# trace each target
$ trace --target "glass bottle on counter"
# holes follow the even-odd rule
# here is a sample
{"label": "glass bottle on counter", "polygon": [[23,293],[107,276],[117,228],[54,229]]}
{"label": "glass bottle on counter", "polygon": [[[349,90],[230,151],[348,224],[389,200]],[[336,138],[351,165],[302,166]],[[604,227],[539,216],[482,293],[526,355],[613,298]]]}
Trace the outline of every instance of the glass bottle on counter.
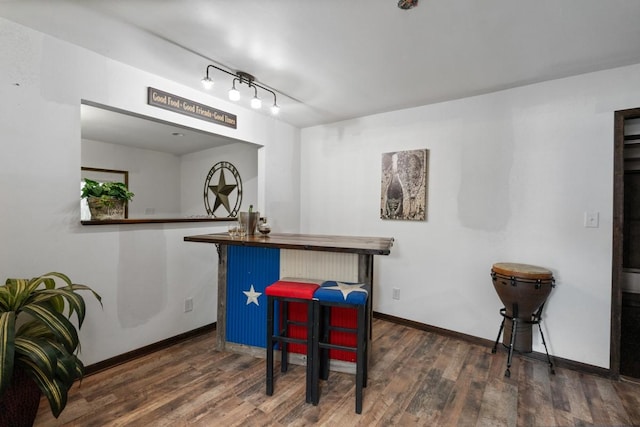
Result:
{"label": "glass bottle on counter", "polygon": [[392,176],[386,191],[386,216],[393,219],[402,217],[403,209],[404,190],[398,173],[398,158],[397,154],[392,154]]}

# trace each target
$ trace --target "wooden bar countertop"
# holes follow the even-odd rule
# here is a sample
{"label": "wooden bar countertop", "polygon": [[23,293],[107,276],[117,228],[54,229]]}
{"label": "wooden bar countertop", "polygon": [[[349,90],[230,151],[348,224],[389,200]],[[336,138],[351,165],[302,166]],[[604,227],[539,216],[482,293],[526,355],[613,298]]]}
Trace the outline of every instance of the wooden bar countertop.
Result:
{"label": "wooden bar countertop", "polygon": [[394,239],[392,238],[324,235],[273,233],[267,236],[257,235],[241,237],[233,237],[225,233],[208,234],[188,236],[184,237],[184,241],[243,246],[269,247],[274,248],[352,253],[378,255],[389,255]]}

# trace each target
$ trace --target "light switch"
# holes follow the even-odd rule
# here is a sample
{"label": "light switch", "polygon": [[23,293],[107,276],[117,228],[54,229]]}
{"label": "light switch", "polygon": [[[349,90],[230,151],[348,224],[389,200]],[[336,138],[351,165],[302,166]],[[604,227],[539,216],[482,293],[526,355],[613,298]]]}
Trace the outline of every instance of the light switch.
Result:
{"label": "light switch", "polygon": [[599,226],[599,212],[585,212],[584,217],[584,227],[591,228],[598,228]]}

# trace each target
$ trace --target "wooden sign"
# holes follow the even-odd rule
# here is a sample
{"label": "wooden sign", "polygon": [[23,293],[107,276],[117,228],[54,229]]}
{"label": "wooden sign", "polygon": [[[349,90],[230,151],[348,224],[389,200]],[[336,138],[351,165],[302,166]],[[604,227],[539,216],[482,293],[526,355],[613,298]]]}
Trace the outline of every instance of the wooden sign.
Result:
{"label": "wooden sign", "polygon": [[148,105],[154,106],[185,115],[236,129],[237,127],[237,116],[179,96],[174,95],[148,86]]}

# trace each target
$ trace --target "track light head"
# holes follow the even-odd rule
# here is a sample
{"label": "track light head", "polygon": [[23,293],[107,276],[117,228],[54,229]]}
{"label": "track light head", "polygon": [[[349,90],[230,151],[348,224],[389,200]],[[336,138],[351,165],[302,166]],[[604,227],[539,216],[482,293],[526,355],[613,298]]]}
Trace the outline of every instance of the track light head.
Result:
{"label": "track light head", "polygon": [[201,81],[202,84],[205,89],[209,90],[214,86],[214,82],[207,76],[205,76]]}
{"label": "track light head", "polygon": [[232,88],[229,90],[228,95],[229,99],[232,101],[238,101],[240,98],[240,92],[236,89],[235,84],[236,80],[238,80],[239,79],[234,79],[233,81]]}
{"label": "track light head", "polygon": [[250,88],[252,85],[254,89],[254,96],[251,101],[251,107],[254,109],[260,109],[262,106],[262,101],[258,98],[257,91],[257,87],[249,83]]}

